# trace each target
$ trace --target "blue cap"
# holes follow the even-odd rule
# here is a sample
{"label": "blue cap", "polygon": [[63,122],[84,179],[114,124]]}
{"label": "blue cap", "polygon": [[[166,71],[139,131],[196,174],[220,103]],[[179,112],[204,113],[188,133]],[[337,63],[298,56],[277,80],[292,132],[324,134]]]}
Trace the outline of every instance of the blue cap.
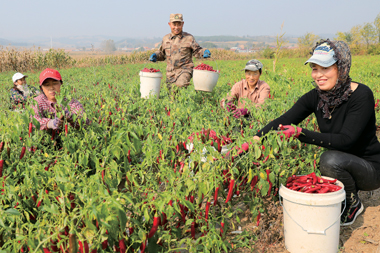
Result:
{"label": "blue cap", "polygon": [[316,48],[315,49],[312,56],[305,62],[305,64],[310,63],[314,63],[323,67],[328,67],[336,63],[337,59],[335,59],[335,53],[328,43],[325,42],[320,45]]}

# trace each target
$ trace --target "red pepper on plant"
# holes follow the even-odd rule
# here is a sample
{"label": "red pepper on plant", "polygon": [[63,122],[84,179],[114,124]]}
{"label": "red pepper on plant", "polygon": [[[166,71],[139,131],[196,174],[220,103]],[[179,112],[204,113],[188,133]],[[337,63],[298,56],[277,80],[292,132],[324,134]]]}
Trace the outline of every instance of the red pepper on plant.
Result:
{"label": "red pepper on plant", "polygon": [[148,235],[148,239],[149,238],[153,237],[157,230],[160,222],[160,217],[156,214],[155,214],[153,222],[153,225]]}
{"label": "red pepper on plant", "polygon": [[226,201],[224,202],[227,203],[230,201],[230,200],[233,194],[234,186],[235,181],[234,178],[232,178],[229,184],[229,189]]}
{"label": "red pepper on plant", "polygon": [[26,149],[26,147],[22,147],[21,153],[19,158],[20,160],[24,157]]}

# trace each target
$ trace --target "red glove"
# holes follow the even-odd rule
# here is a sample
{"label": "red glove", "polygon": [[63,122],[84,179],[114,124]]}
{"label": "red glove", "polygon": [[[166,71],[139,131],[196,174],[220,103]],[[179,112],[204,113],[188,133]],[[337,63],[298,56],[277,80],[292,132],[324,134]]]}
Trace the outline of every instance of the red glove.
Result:
{"label": "red glove", "polygon": [[230,112],[237,110],[236,109],[236,105],[231,102],[228,102],[227,105],[227,111]]}
{"label": "red glove", "polygon": [[239,108],[235,110],[233,117],[237,118],[244,117],[249,115],[249,113],[248,109],[244,108]]}
{"label": "red glove", "polygon": [[282,131],[280,133],[284,134],[287,138],[293,137],[298,138],[302,131],[302,128],[299,127],[298,126],[296,130],[293,126],[289,125],[284,125],[284,126],[280,124],[279,126]]}

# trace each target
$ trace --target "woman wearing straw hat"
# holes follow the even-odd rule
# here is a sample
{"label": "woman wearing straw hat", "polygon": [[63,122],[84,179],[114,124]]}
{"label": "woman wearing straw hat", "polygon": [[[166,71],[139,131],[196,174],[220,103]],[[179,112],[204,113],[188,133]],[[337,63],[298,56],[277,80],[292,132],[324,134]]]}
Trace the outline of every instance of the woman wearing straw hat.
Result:
{"label": "woman wearing straw hat", "polygon": [[40,92],[34,87],[32,86],[28,86],[26,79],[29,76],[23,75],[24,74],[18,72],[14,74],[12,78],[13,84],[13,86],[10,91],[10,109],[14,110],[15,109],[23,109],[29,98],[39,95]]}
{"label": "woman wearing straw hat", "polygon": [[[270,87],[265,81],[259,80],[262,73],[263,64],[259,60],[254,59],[247,62],[244,69],[246,78],[238,82],[233,86],[226,99],[222,99],[221,104],[222,107],[234,112],[234,117],[238,118],[239,117],[248,115],[248,110],[244,108],[247,104],[247,101],[251,101],[252,103],[256,104],[256,108],[257,107],[264,103],[265,99],[267,99],[270,92]],[[238,105],[238,109],[234,103],[237,99]]]}
{"label": "woman wearing straw hat", "polygon": [[[374,190],[380,187],[380,144],[376,136],[376,119],[374,107],[375,103],[373,93],[368,86],[351,80],[349,73],[351,65],[351,57],[350,50],[346,43],[342,41],[321,40],[314,49],[312,57],[304,64],[309,63],[312,70],[311,75],[314,81],[315,88],[305,94],[284,114],[271,122],[257,133],[253,139],[257,140],[271,130],[277,130],[279,126],[283,129],[282,133],[288,138],[292,136],[303,142],[320,146],[329,149],[320,156],[319,168],[322,174],[340,180],[344,185],[346,193],[346,207],[341,219],[341,225],[352,225],[358,216],[365,209],[358,196],[358,190],[369,191]],[[314,112],[321,132],[316,132],[292,126],[291,124],[297,125]]]}

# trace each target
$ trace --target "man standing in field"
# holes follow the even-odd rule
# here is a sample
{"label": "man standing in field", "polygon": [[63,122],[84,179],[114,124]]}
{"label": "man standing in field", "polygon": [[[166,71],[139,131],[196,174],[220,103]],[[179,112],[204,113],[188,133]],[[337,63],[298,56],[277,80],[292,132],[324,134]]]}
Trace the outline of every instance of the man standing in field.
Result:
{"label": "man standing in field", "polygon": [[170,90],[172,83],[179,87],[186,87],[190,85],[190,80],[192,76],[194,65],[192,59],[193,56],[199,58],[208,58],[212,55],[208,49],[204,49],[197,43],[192,35],[183,31],[183,27],[184,23],[182,14],[171,14],[169,25],[172,32],[164,36],[162,43],[158,51],[157,51],[150,56],[149,60],[153,62],[167,60],[167,71],[166,75],[167,77],[166,81]]}

